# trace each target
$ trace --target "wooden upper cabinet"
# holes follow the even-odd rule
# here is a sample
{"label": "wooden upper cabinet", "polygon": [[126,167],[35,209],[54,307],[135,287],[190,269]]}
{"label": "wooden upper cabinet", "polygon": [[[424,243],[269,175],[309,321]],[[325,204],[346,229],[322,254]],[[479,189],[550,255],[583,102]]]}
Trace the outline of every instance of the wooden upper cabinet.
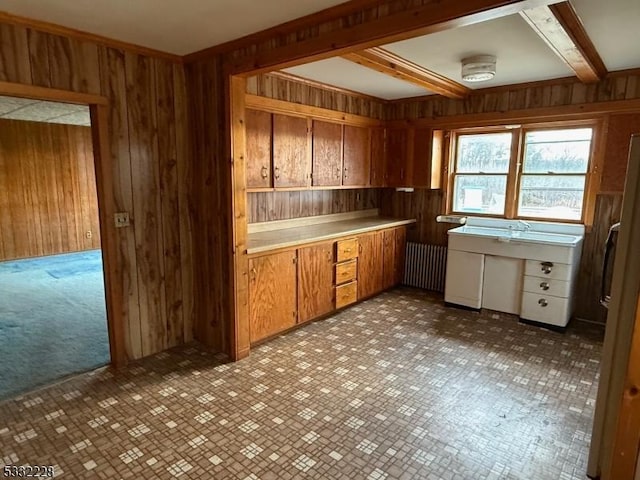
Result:
{"label": "wooden upper cabinet", "polygon": [[370,135],[370,129],[366,127],[362,127],[345,125],[344,130],[344,163],[342,184],[348,186],[368,186],[370,182],[371,158]]}
{"label": "wooden upper cabinet", "polygon": [[272,115],[268,112],[247,109],[245,115],[246,137],[246,172],[247,188],[268,188],[272,186]]}
{"label": "wooden upper cabinet", "polygon": [[273,114],[273,169],[274,187],[278,188],[299,187],[307,187],[310,171],[310,144],[308,122],[306,118],[277,114]]}
{"label": "wooden upper cabinet", "polygon": [[413,132],[412,170],[411,187],[431,188],[431,168],[432,146],[432,128],[416,128]]}
{"label": "wooden upper cabinet", "polygon": [[358,236],[359,249],[358,262],[358,299],[363,299],[378,293],[383,290],[383,231],[377,231]]}
{"label": "wooden upper cabinet", "polygon": [[392,187],[399,187],[408,186],[409,182],[409,134],[410,132],[408,128],[388,128],[386,138],[386,185]]}
{"label": "wooden upper cabinet", "polygon": [[297,297],[296,282],[297,278],[296,251],[288,251],[249,259],[249,299],[250,339],[252,343],[276,334],[295,325],[297,321]]}
{"label": "wooden upper cabinet", "polygon": [[298,321],[302,323],[334,311],[334,285],[333,276],[334,267],[333,258],[333,242],[316,245],[298,249],[298,310],[299,314]]}
{"label": "wooden upper cabinet", "polygon": [[370,186],[381,187],[385,186],[385,129],[381,127],[375,127],[370,129],[371,169]]}
{"label": "wooden upper cabinet", "polygon": [[312,178],[312,186],[337,186],[341,185],[342,177],[342,125],[338,124],[314,120],[312,130],[313,153]]}

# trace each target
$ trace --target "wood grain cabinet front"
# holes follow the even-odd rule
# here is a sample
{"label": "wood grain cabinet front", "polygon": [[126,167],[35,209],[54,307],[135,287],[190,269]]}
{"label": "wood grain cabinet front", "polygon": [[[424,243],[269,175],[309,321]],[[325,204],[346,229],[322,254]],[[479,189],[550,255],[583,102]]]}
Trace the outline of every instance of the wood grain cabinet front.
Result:
{"label": "wood grain cabinet front", "polygon": [[246,172],[247,188],[268,188],[272,186],[272,114],[267,112],[247,109],[245,117],[246,133]]}
{"label": "wood grain cabinet front", "polygon": [[359,253],[358,244],[358,238],[351,238],[336,242],[336,262],[341,262],[352,259],[357,258]]}
{"label": "wood grain cabinet front", "polygon": [[280,114],[273,114],[273,169],[274,187],[281,188],[306,187],[308,183],[310,171],[310,146],[308,119]]}
{"label": "wood grain cabinet front", "polygon": [[344,125],[344,155],[342,184],[346,186],[368,186],[370,182],[371,159],[370,136],[370,128]]}
{"label": "wood grain cabinet front", "polygon": [[296,325],[297,321],[297,258],[296,251],[286,251],[249,259],[249,301],[250,341],[253,343],[283,331]]}
{"label": "wood grain cabinet front", "polygon": [[301,248],[298,251],[298,322],[302,323],[329,313],[334,310],[333,270],[334,266],[333,259],[333,242]]}
{"label": "wood grain cabinet front", "polygon": [[312,130],[312,186],[340,186],[342,182],[342,173],[343,169],[342,160],[343,142],[342,125],[334,123],[325,122],[314,120]]}
{"label": "wood grain cabinet front", "polygon": [[359,281],[358,286],[358,299],[363,299],[371,296],[383,290],[383,231],[376,231],[359,236],[358,277]]}
{"label": "wood grain cabinet front", "polygon": [[345,262],[336,264],[335,267],[335,284],[339,285],[350,282],[357,279],[357,259],[353,259]]}
{"label": "wood grain cabinet front", "polygon": [[357,281],[352,281],[352,282],[342,285],[336,287],[336,308],[341,308],[356,302],[358,298],[357,293]]}

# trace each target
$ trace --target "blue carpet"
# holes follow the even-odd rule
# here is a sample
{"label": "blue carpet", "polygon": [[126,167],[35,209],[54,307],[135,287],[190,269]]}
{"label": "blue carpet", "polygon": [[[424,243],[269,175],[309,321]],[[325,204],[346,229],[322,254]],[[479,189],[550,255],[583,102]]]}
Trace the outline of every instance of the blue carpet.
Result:
{"label": "blue carpet", "polygon": [[100,249],[83,252],[4,262],[0,262],[0,400],[38,387],[70,374],[88,370],[107,364],[110,360],[107,328],[102,260]]}

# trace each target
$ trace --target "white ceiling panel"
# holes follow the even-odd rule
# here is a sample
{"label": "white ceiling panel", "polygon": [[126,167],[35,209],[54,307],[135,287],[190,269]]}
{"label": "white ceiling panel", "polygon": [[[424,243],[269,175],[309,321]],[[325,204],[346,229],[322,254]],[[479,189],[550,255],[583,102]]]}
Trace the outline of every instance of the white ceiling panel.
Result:
{"label": "white ceiling panel", "polygon": [[0,10],[85,31],[179,55],[187,54],[256,32],[344,2],[344,0],[192,0],[170,1],[146,0],[118,0],[100,1],[78,0],[0,0]]}
{"label": "white ceiling panel", "polygon": [[41,101],[29,99],[5,96],[0,96],[0,118],[28,121],[32,121],[50,123],[90,126],[90,115],[88,106],[55,102]]}
{"label": "white ceiling panel", "polygon": [[432,94],[432,92],[418,86],[378,72],[341,58],[333,58],[319,61],[295,67],[289,68],[284,71],[301,77],[341,88],[351,90],[387,100]]}
{"label": "white ceiling panel", "polygon": [[[518,14],[507,17],[412,39],[384,46],[393,53],[474,89],[570,76],[574,73],[561,61]],[[463,82],[461,78],[461,62],[463,58],[481,54],[488,54],[497,56],[497,72],[495,78],[489,81],[475,83]]]}
{"label": "white ceiling panel", "polygon": [[609,71],[640,67],[640,0],[571,0],[587,32]]}

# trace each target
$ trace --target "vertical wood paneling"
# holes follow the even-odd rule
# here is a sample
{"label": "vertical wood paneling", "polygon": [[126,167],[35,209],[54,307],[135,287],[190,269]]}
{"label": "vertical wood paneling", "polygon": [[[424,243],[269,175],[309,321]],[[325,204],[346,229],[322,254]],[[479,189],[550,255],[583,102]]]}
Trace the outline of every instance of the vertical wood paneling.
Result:
{"label": "vertical wood paneling", "polygon": [[[132,176],[128,110],[125,73],[125,57],[122,51],[100,46],[99,54],[101,77],[101,91],[110,101],[109,129],[110,151],[111,157],[105,160],[110,163],[114,178],[113,193],[116,211],[133,213],[133,190],[134,180]],[[125,322],[125,338],[127,354],[132,358],[139,358],[143,356],[142,347],[142,338],[137,267],[137,260],[135,240],[135,222],[132,228],[117,229],[118,259],[122,272],[122,290],[125,297],[122,305]]]}
{"label": "vertical wood paneling", "polygon": [[[50,64],[48,42],[49,35],[30,29],[27,32],[28,42],[29,60],[31,67],[31,84],[46,87],[51,87]],[[70,71],[68,74],[72,75]]]}
{"label": "vertical wood paneling", "polygon": [[192,184],[193,180],[191,172],[191,152],[188,131],[189,118],[187,100],[186,81],[184,69],[181,65],[173,65],[174,97],[176,136],[176,146],[179,218],[180,230],[180,254],[182,287],[183,337],[185,342],[193,341],[194,311],[194,279],[193,248],[191,240],[193,233],[192,211],[193,207]]}
{"label": "vertical wood paneling", "polygon": [[0,80],[5,81],[19,83],[31,83],[31,66],[29,60],[29,51],[27,33],[27,29],[20,27],[16,27],[0,24]]}
{"label": "vertical wood paneling", "polygon": [[136,252],[139,283],[143,282],[144,288],[139,288],[139,300],[141,316],[142,348],[143,356],[165,349],[168,345],[167,328],[166,296],[164,284],[163,239],[160,189],[159,154],[156,114],[157,102],[156,94],[155,60],[130,53],[125,53],[125,72],[127,91],[132,177],[138,179],[133,191],[133,221],[135,225]]}
{"label": "vertical wood paneling", "polygon": [[379,207],[380,189],[365,189],[341,190],[305,190],[293,192],[282,191],[266,192],[256,192],[248,193],[248,223],[256,223],[319,215],[323,215],[370,209]]}
{"label": "vertical wood paneling", "polygon": [[162,61],[155,61],[155,74],[157,117],[157,131],[164,133],[158,135],[158,161],[160,188],[161,210],[161,220],[163,247],[160,261],[164,260],[164,269],[163,273],[167,320],[167,347],[181,345],[184,341],[183,322],[180,235],[180,218],[177,164],[177,150],[176,141],[173,70],[173,66]]}
{"label": "vertical wood paneling", "polygon": [[48,35],[47,45],[50,69],[50,87],[86,93],[100,93],[100,79],[98,55],[98,45],[64,37]]}
{"label": "vertical wood paneling", "polygon": [[[0,260],[33,257],[100,248],[97,197],[93,172],[93,159],[91,133],[88,127],[7,120],[2,119],[0,123],[0,221]],[[91,231],[92,238],[86,238],[86,231]]]}

